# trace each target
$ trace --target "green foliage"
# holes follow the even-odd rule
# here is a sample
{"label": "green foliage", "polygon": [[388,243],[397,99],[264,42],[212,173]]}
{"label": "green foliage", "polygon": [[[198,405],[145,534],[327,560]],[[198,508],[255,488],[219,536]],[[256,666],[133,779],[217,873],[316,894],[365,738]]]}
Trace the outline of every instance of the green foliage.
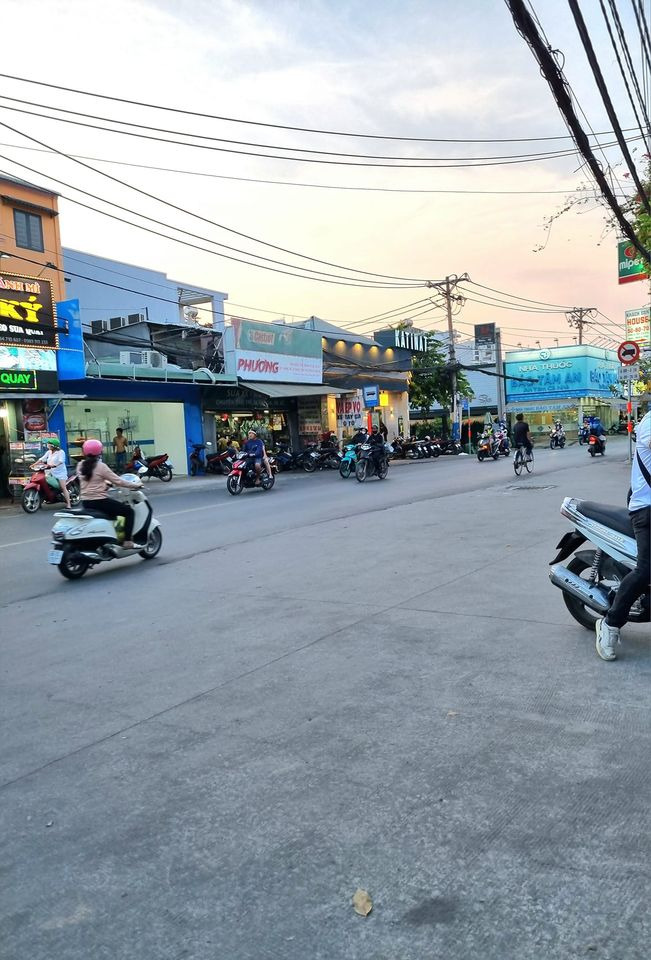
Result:
{"label": "green foliage", "polygon": [[[451,408],[453,399],[452,392],[452,372],[448,365],[441,342],[437,340],[433,332],[428,332],[429,348],[426,353],[414,356],[410,392],[410,403],[425,412],[435,405]],[[474,394],[463,371],[459,370],[457,374],[457,394],[473,398]]]}

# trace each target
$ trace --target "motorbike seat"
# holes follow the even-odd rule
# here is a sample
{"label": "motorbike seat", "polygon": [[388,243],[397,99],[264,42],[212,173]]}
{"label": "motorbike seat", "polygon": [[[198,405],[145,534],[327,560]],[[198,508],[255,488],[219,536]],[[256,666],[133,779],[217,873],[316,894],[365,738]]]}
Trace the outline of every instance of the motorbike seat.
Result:
{"label": "motorbike seat", "polygon": [[628,510],[625,508],[589,501],[579,501],[578,508],[588,518],[596,521],[610,527],[623,535],[633,538],[634,533]]}

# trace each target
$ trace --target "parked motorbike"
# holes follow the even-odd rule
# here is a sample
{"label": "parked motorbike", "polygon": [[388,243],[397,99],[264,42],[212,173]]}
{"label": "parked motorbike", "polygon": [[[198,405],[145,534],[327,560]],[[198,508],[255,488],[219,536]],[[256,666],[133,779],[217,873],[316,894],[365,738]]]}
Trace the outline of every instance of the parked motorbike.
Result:
{"label": "parked motorbike", "polygon": [[[171,481],[173,477],[173,465],[169,458],[168,454],[163,454],[146,457],[140,462],[140,466],[136,471],[140,477],[152,478],[153,477],[165,482]],[[134,461],[136,467],[139,461]]]}
{"label": "parked motorbike", "polygon": [[553,428],[550,431],[549,444],[551,449],[564,449],[566,442],[566,438],[564,430],[557,430]]}
{"label": "parked motorbike", "polygon": [[[47,469],[37,468],[28,482],[23,488],[21,503],[22,509],[27,513],[35,513],[40,509],[43,503],[51,504],[65,502],[60,487],[54,487],[47,480],[48,473]],[[80,491],[78,479],[74,473],[68,477],[66,484],[69,494],[71,505],[74,506],[80,502]]]}
{"label": "parked motorbike", "polygon": [[289,445],[285,443],[279,443],[273,454],[275,456],[279,472],[286,471],[299,468],[300,465],[296,454],[291,449]]}
{"label": "parked motorbike", "polygon": [[404,438],[398,434],[392,441],[393,450],[393,454],[394,458],[405,459],[407,454],[407,449]]}
{"label": "parked motorbike", "polygon": [[213,473],[217,474],[228,475],[231,471],[237,455],[236,449],[232,447],[228,447],[221,452],[207,453],[205,457],[205,469],[206,473]]}
{"label": "parked motorbike", "polygon": [[438,458],[441,454],[441,450],[438,442],[434,439],[427,435],[424,440],[424,445],[429,451],[429,456],[434,458]]}
{"label": "parked motorbike", "polygon": [[584,445],[582,444],[588,443],[590,435],[590,429],[587,425],[580,428],[578,434],[579,445]]}
{"label": "parked motorbike", "polygon": [[195,476],[201,472],[205,473],[206,467],[205,451],[207,447],[212,445],[209,440],[206,444],[203,444],[190,442],[192,449],[189,457],[190,467],[190,475]]}
{"label": "parked motorbike", "polygon": [[477,449],[477,458],[480,463],[487,459],[491,459],[498,460],[500,456],[500,444],[499,439],[496,435],[483,432],[478,440]]}
{"label": "parked motorbike", "polygon": [[228,492],[234,496],[239,495],[243,489],[256,487],[260,479],[259,487],[264,491],[271,490],[275,482],[273,458],[270,458],[271,474],[268,473],[263,462],[261,474],[258,479],[255,469],[255,455],[240,451],[226,482]]}
{"label": "parked motorbike", "polygon": [[359,457],[355,467],[355,476],[358,482],[363,482],[369,477],[376,476],[381,480],[385,479],[388,473],[389,464],[385,454],[376,468],[375,460],[372,454],[372,444],[360,444]]}
{"label": "parked motorbike", "polygon": [[591,433],[589,437],[588,446],[589,447],[588,451],[591,457],[595,457],[598,453],[605,457],[606,445],[606,439],[604,435],[598,435]]}
{"label": "parked motorbike", "polygon": [[441,453],[445,455],[458,455],[463,452],[460,442],[451,438],[437,440],[437,442]]}
{"label": "parked motorbike", "polygon": [[[565,534],[557,546],[558,554],[551,562],[550,581],[561,589],[566,607],[575,620],[588,629],[593,630],[596,619],[603,617],[608,611],[621,581],[637,564],[637,546],[628,510],[624,508],[569,497],[564,499],[560,511],[573,525],[575,529]],[[633,604],[628,618],[629,622],[649,622],[651,605],[648,589]],[[572,558],[566,566],[561,563],[573,554]],[[579,550],[587,541],[589,549]]]}
{"label": "parked motorbike", "polygon": [[345,445],[344,452],[339,467],[339,473],[342,478],[347,479],[353,474],[355,473],[355,468],[358,458],[358,445],[349,443]]}
{"label": "parked motorbike", "polygon": [[89,568],[102,562],[137,555],[146,560],[154,559],[162,547],[162,533],[159,522],[154,518],[152,508],[137,476],[124,474],[124,479],[133,480],[133,489],[117,487],[111,491],[111,496],[130,504],[134,508],[135,518],[133,537],[136,545],[133,549],[127,549],[122,546],[124,539],[124,523],[121,517],[115,522],[97,511],[84,508],[83,513],[62,512],[55,515],[57,519],[52,531],[52,548],[48,553],[47,559],[50,564],[56,565],[63,576],[72,580],[81,578]]}
{"label": "parked motorbike", "polygon": [[338,469],[342,458],[341,453],[332,446],[321,447],[316,444],[310,444],[297,458],[300,466],[305,472],[312,473],[319,469]]}

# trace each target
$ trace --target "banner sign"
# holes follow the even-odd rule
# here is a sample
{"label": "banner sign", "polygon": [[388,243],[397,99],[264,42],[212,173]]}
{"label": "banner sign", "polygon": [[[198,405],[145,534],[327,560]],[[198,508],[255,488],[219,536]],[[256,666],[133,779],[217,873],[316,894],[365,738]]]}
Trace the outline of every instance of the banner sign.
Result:
{"label": "banner sign", "polygon": [[412,353],[425,353],[430,349],[431,343],[429,334],[421,330],[411,327],[406,327],[402,328],[398,327],[378,331],[373,335],[373,339],[379,344],[386,347],[395,347],[408,350]]}
{"label": "banner sign", "polygon": [[625,336],[626,340],[635,341],[641,345],[651,343],[651,327],[650,310],[648,306],[637,309],[625,311],[626,334]]}
{"label": "banner sign", "polygon": [[601,397],[613,397],[611,386],[618,384],[620,366],[614,351],[607,351],[589,346],[547,349],[539,351],[518,351],[507,353],[504,366],[506,398],[507,403],[528,400],[551,400],[557,398]]}
{"label": "banner sign", "polygon": [[642,280],[648,277],[643,260],[634,245],[627,240],[618,242],[618,283],[621,284]]}
{"label": "banner sign", "polygon": [[0,273],[0,345],[8,346],[56,349],[58,345],[55,318],[55,310],[50,282],[42,279],[12,274]]}
{"label": "banner sign", "polygon": [[495,344],[496,340],[496,327],[495,323],[486,323],[482,324],[474,324],[474,340],[477,345]]}
{"label": "banner sign", "polygon": [[364,414],[362,400],[360,390],[356,394],[346,397],[337,398],[336,405],[337,423],[338,427],[345,431],[357,430],[363,425],[364,419]]}
{"label": "banner sign", "polygon": [[264,323],[233,318],[236,367],[237,375],[246,380],[273,381],[292,383],[321,383],[323,369],[321,335],[313,331],[295,328],[281,324]]}

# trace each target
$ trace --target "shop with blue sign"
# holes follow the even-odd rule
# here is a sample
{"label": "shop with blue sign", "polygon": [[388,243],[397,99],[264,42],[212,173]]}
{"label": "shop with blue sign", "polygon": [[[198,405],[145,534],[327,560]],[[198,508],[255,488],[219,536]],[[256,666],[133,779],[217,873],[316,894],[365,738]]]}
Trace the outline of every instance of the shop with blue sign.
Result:
{"label": "shop with blue sign", "polygon": [[534,432],[544,432],[555,419],[560,419],[568,433],[576,433],[579,421],[585,415],[598,415],[606,427],[618,420],[621,403],[619,380],[620,366],[615,352],[587,344],[549,349],[506,352],[504,366],[507,411],[512,414],[523,411]]}

